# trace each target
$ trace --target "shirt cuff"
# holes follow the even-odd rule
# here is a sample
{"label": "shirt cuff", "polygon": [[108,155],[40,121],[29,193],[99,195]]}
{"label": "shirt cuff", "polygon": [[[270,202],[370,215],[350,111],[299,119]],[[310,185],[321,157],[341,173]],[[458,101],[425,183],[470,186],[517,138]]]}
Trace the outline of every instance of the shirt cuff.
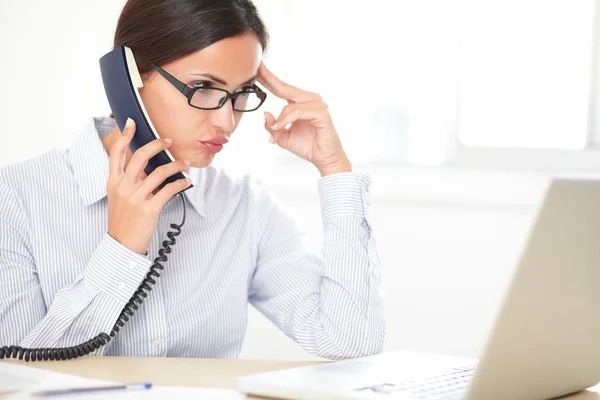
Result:
{"label": "shirt cuff", "polygon": [[369,192],[371,181],[370,175],[354,172],[344,172],[321,177],[318,182],[318,188],[321,204],[322,217],[324,221],[338,217],[352,216],[365,218],[370,206],[370,197]]}
{"label": "shirt cuff", "polygon": [[142,281],[145,277],[152,263],[149,258],[125,247],[114,239],[106,232],[103,239],[92,256],[84,273],[84,279],[104,292],[122,302],[127,303]]}

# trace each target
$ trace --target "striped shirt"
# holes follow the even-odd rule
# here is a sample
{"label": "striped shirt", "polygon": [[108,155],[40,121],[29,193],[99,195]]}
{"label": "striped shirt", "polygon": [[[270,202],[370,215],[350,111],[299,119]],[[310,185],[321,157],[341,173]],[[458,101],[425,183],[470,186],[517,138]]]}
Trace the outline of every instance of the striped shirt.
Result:
{"label": "striped shirt", "polygon": [[[309,252],[302,232],[281,202],[255,180],[247,176],[235,179],[217,167],[188,169],[195,186],[184,193],[188,205],[185,225],[154,288],[137,311],[108,345],[96,351],[96,355],[227,358],[238,358],[246,330],[248,303],[252,304],[280,329],[311,354],[330,359],[352,358],[381,352],[384,339],[385,321],[380,293],[380,266],[369,217],[369,176],[353,172],[335,174],[319,178],[318,185],[324,233],[322,255]],[[131,251],[108,235],[106,184],[109,171],[109,159],[100,139],[116,126],[111,118],[91,118],[87,126],[68,149],[52,149],[39,156],[0,169],[0,345],[18,345],[35,348],[72,346],[86,341],[102,332],[109,333],[120,313],[147,273],[173,223],[180,224],[182,217],[182,200],[176,195],[164,206],[147,257]]]}

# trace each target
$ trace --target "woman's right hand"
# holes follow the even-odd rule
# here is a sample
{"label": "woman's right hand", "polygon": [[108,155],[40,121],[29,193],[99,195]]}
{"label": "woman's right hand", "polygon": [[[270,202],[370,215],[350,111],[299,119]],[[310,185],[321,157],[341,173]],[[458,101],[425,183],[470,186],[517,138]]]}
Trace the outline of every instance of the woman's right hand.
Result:
{"label": "woman's right hand", "polygon": [[175,161],[157,168],[147,177],[143,171],[149,159],[170,146],[170,139],[156,139],[137,150],[132,157],[125,170],[126,154],[135,132],[135,123],[132,119],[128,119],[122,135],[110,149],[110,168],[108,181],[106,186],[108,202],[108,234],[124,246],[144,256],[148,249],[157,226],[158,218],[163,206],[167,203],[170,198],[190,185],[192,180],[186,179],[180,179],[166,185],[159,191],[153,194],[160,184],[171,175],[186,170],[189,166],[189,161]]}

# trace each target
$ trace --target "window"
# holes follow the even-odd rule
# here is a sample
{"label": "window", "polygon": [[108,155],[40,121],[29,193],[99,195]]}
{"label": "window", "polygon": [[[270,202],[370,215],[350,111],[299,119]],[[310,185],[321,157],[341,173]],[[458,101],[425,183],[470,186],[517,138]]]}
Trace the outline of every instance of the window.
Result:
{"label": "window", "polygon": [[593,149],[600,140],[596,123],[598,48],[598,0],[371,0],[367,5],[338,0],[291,0],[285,3],[285,75],[289,82],[306,89],[320,92],[328,103],[347,152],[355,163],[376,162],[421,165],[513,166],[542,168],[575,166],[579,169],[600,171],[600,154]]}
{"label": "window", "polygon": [[591,78],[594,0],[562,1],[534,0],[504,0],[499,1],[471,2],[472,16],[464,21],[462,69],[460,89],[459,141],[466,146],[488,147],[580,150],[586,146]]}
{"label": "window", "polygon": [[471,166],[512,167],[561,172],[600,172],[600,154],[595,151],[599,137],[596,123],[598,112],[596,104],[597,95],[598,41],[598,0],[584,0],[573,2],[562,0],[545,1],[537,0],[516,1],[510,0],[479,3],[473,2],[469,5],[477,17],[465,22],[457,124],[454,139],[454,152],[449,155],[450,162]]}

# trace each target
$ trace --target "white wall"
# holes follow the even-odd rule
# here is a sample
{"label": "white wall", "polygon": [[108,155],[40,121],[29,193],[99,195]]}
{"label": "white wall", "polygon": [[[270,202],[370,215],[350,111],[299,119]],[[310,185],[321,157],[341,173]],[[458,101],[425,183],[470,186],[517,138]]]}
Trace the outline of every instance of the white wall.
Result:
{"label": "white wall", "polygon": [[[398,169],[390,167],[371,171],[374,179],[372,203],[375,231],[384,268],[383,284],[388,320],[386,350],[407,348],[470,356],[475,356],[481,345],[503,288],[513,267],[546,180],[543,176],[502,173]],[[122,4],[121,0],[86,1],[74,0],[0,0],[0,166],[34,156],[52,147],[67,147],[91,115],[107,115],[108,109],[98,72],[98,60],[111,46],[114,27]],[[243,128],[221,159],[233,168],[250,168],[288,202],[303,222],[315,251],[320,248],[321,224],[315,188],[316,175],[312,169],[292,163],[277,164],[282,168],[273,168],[273,163],[280,160],[282,152],[268,144],[268,135],[262,128],[262,117],[258,114],[245,119]],[[274,328],[260,315],[252,311],[242,357],[251,358],[305,359],[311,358]],[[273,34],[273,42],[267,59],[271,68],[285,78],[285,38],[279,17],[284,3],[280,0],[259,0],[258,4]],[[354,115],[338,114],[333,118],[348,127]],[[271,98],[265,109],[274,110],[281,104]]]}

